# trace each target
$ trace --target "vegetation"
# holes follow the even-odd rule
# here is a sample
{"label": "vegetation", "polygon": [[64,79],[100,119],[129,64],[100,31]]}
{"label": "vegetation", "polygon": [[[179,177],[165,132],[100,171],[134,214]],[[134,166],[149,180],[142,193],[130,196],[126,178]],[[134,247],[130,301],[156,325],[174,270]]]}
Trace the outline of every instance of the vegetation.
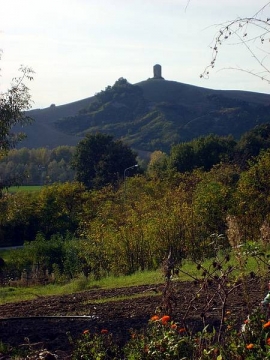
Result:
{"label": "vegetation", "polygon": [[149,79],[136,85],[129,84],[126,79],[120,78],[115,84],[96,94],[94,100],[76,115],[67,117],[63,117],[55,122],[57,128],[62,132],[76,136],[84,136],[88,133],[94,134],[98,132],[108,134],[122,140],[136,151],[162,151],[168,153],[172,145],[189,141],[195,138],[212,134],[225,137],[231,135],[236,139],[240,138],[243,133],[252,129],[257,125],[269,122],[269,110],[268,101],[262,97],[260,101],[255,97],[234,93],[209,90],[165,80]]}
{"label": "vegetation", "polygon": [[8,184],[8,179],[12,178],[17,180],[17,184],[13,185],[48,185],[54,183],[61,182],[61,183],[74,180],[75,173],[71,166],[71,161],[76,147],[61,146],[51,150],[46,148],[32,149],[23,148],[11,150],[0,162],[0,167],[1,177],[4,182]]}
{"label": "vegetation", "polygon": [[[94,135],[89,134],[74,150],[73,164],[79,181],[60,182],[41,187],[39,191],[22,191],[2,193],[0,200],[0,244],[5,245],[24,245],[22,248],[3,256],[0,266],[1,294],[5,302],[12,299],[11,293],[18,294],[17,286],[42,286],[45,292],[62,291],[64,286],[65,291],[78,291],[116,277],[144,273],[155,273],[166,256],[170,254],[164,267],[165,283],[161,312],[153,315],[148,328],[142,333],[134,333],[132,339],[120,348],[105,328],[102,334],[84,333],[81,339],[74,340],[74,358],[95,358],[98,351],[100,358],[137,359],[167,358],[178,359],[183,355],[192,359],[237,359],[236,355],[249,359],[266,359],[269,354],[268,327],[261,324],[261,319],[268,320],[263,313],[247,305],[250,316],[250,328],[243,337],[235,336],[240,327],[226,316],[228,295],[239,287],[239,283],[248,284],[252,279],[268,276],[270,231],[269,216],[270,173],[269,124],[264,124],[245,134],[238,142],[231,136],[221,137],[213,135],[198,138],[186,143],[175,144],[168,154],[160,151],[154,152],[145,172],[132,173],[126,170],[137,164],[136,155],[120,141],[113,141],[112,136],[98,133]],[[205,321],[205,328],[199,332],[192,331],[187,324],[188,310],[179,324],[172,317],[174,287],[171,278],[173,269],[198,283],[198,298],[212,286],[203,310],[207,312],[217,299],[221,302],[218,327],[211,327]],[[65,147],[49,151],[32,151],[38,159],[64,161],[70,166],[70,149]],[[29,152],[22,149],[9,153],[14,160],[17,154],[29,160]],[[21,297],[29,298],[29,291],[22,289]],[[32,295],[40,289],[32,287]],[[195,298],[190,300],[190,305],[195,304]]]}
{"label": "vegetation", "polygon": [[[28,124],[31,122],[31,118],[25,114],[25,111],[30,109],[31,105],[31,98],[28,87],[24,84],[26,80],[31,81],[33,78],[33,70],[26,67],[21,67],[20,70],[22,74],[20,77],[14,79],[10,86],[10,88],[0,94],[0,159],[4,157],[10,149],[14,148],[16,144],[22,140],[25,136],[25,134],[18,131],[14,131],[14,127],[23,126]],[[6,186],[10,186],[18,181],[18,178],[11,176],[3,179],[1,175],[0,180],[0,193]],[[0,59],[1,57],[1,50],[0,52]]]}
{"label": "vegetation", "polygon": [[24,133],[14,133],[12,128],[16,125],[20,125],[22,126],[27,124],[31,121],[30,117],[25,114],[25,111],[30,109],[31,105],[31,98],[28,87],[25,85],[24,81],[27,80],[31,81],[33,78],[33,70],[29,68],[25,67],[21,67],[20,70],[22,74],[21,77],[13,79],[13,81],[9,89],[6,90],[6,92],[1,93],[0,100],[0,157],[6,154],[7,151],[12,148],[20,141],[24,138]]}
{"label": "vegetation", "polygon": [[[270,140],[270,124],[266,123],[258,126],[242,135],[238,141],[231,136],[225,137],[212,134],[194,139],[190,141],[173,145],[168,153],[157,151],[151,153],[148,162],[139,156],[135,159],[135,153],[122,142],[104,134],[89,135],[78,147],[60,146],[52,150],[46,148],[34,149],[21,148],[17,150],[13,149],[0,161],[1,179],[8,185],[7,179],[17,179],[17,185],[49,185],[57,182],[61,183],[74,180],[76,173],[72,166],[76,164],[81,149],[87,143],[93,154],[102,151],[98,148],[102,139],[104,140],[103,159],[107,151],[106,163],[114,169],[105,180],[100,160],[98,170],[101,171],[103,179],[98,180],[95,171],[87,175],[88,182],[93,177],[99,182],[120,182],[125,168],[138,162],[141,170],[145,169],[150,177],[163,177],[168,169],[175,169],[179,172],[191,171],[196,168],[201,168],[208,171],[212,166],[221,162],[237,164],[241,169],[245,168],[250,158],[258,156],[261,150],[269,148]],[[91,171],[90,162],[88,167],[82,166],[83,173]],[[98,163],[97,156],[91,156],[92,163]],[[75,150],[77,151],[77,160],[73,161]],[[121,160],[122,166],[116,163]],[[110,147],[106,149],[106,141]]]}
{"label": "vegetation", "polygon": [[93,135],[89,134],[77,145],[73,160],[73,167],[76,171],[76,179],[83,184],[89,189],[99,189],[109,184],[116,185],[122,177],[126,168],[128,168],[136,164],[136,154],[126,145],[121,140],[114,141],[112,136],[102,134]]}

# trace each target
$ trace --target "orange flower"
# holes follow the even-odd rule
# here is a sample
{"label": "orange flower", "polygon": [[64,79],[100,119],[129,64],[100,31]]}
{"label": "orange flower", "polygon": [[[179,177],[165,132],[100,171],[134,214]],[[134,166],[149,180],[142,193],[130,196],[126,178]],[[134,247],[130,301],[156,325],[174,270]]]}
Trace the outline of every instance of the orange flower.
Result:
{"label": "orange flower", "polygon": [[263,326],[263,328],[267,328],[270,327],[270,321],[266,322]]}
{"label": "orange flower", "polygon": [[249,349],[249,350],[254,348],[254,344],[251,343],[247,345],[246,348]]}
{"label": "orange flower", "polygon": [[179,331],[179,333],[183,333],[187,331],[186,330],[185,328],[180,328]]}
{"label": "orange flower", "polygon": [[83,334],[89,334],[90,331],[87,329],[83,331]]}
{"label": "orange flower", "polygon": [[159,316],[157,315],[155,315],[151,317],[151,321],[155,321],[159,320]]}
{"label": "orange flower", "polygon": [[161,321],[163,325],[167,324],[170,319],[170,316],[166,315],[164,315],[161,319]]}
{"label": "orange flower", "polygon": [[108,332],[108,330],[106,329],[102,329],[101,332],[101,334],[107,334]]}
{"label": "orange flower", "polygon": [[266,344],[270,346],[270,338],[267,338],[266,343]]}
{"label": "orange flower", "polygon": [[171,329],[176,330],[177,329],[177,325],[176,324],[172,324],[171,327]]}

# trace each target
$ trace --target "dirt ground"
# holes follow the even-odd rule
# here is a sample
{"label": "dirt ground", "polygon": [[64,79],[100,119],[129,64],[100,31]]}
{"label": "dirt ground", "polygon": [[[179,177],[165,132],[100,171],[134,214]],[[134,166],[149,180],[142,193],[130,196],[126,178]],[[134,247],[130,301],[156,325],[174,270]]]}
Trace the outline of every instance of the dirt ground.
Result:
{"label": "dirt ground", "polygon": [[[68,333],[75,339],[86,329],[99,332],[103,329],[110,330],[120,343],[129,339],[130,329],[140,329],[146,326],[150,318],[158,309],[163,308],[163,295],[164,285],[145,285],[125,288],[117,288],[109,290],[95,289],[70,295],[43,297],[37,296],[35,300],[2,305],[0,307],[0,341],[15,346],[27,347],[29,343],[36,348],[46,348],[51,352],[58,355],[58,359],[68,359],[73,347],[68,338]],[[200,285],[187,282],[178,281],[174,286],[174,295],[172,303],[172,320],[182,323],[185,318],[185,323],[192,331],[203,327],[203,321],[218,327],[220,316],[221,304],[218,292],[211,284],[196,297]],[[255,278],[244,285],[240,283],[228,296],[227,310],[237,317],[239,324],[245,319],[250,309],[260,304],[267,291],[266,284]],[[135,296],[130,300],[120,299],[126,296]],[[4,357],[0,355],[0,360],[9,358]]]}

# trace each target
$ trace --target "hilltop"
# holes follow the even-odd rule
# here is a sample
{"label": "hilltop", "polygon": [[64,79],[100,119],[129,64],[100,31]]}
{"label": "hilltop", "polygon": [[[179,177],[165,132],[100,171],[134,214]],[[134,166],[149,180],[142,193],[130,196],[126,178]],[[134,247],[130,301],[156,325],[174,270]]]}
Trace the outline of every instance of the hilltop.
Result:
{"label": "hilltop", "polygon": [[270,98],[268,94],[231,90],[213,90],[159,78],[151,78],[135,84],[131,84],[125,79],[121,78],[111,86],[91,97],[82,100],[59,106],[53,105],[44,109],[35,109],[27,113],[35,120],[33,124],[23,129],[28,138],[21,143],[20,147],[36,148],[41,147],[53,148],[62,145],[74,146],[84,137],[87,132],[101,132],[110,134],[117,138],[121,139],[137,151],[147,151],[162,150],[168,152],[173,144],[191,140],[196,137],[212,133],[222,136],[232,135],[237,139],[245,132],[251,129],[256,125],[270,121]]}

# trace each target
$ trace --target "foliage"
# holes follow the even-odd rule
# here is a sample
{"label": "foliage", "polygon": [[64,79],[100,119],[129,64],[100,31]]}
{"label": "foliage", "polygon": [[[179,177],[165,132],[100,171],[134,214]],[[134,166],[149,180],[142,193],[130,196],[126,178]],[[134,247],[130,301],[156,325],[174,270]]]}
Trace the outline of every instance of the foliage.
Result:
{"label": "foliage", "polygon": [[29,241],[34,240],[38,232],[42,232],[47,239],[55,233],[61,233],[63,236],[67,231],[75,232],[79,226],[80,218],[80,214],[87,195],[82,184],[74,182],[70,183],[56,184],[43,188],[39,191],[27,192],[22,191],[11,194],[6,194],[0,201],[0,205],[3,211],[0,217],[1,224],[0,237],[0,243],[6,246],[10,244],[15,245],[22,245],[24,241]]}
{"label": "foliage", "polygon": [[245,171],[241,173],[237,188],[236,201],[239,201],[236,212],[242,228],[244,230],[246,238],[253,239],[258,238],[260,227],[265,220],[269,222],[269,202],[270,196],[269,181],[270,151],[268,150],[264,151],[255,159],[249,162],[249,168]]}
{"label": "foliage", "polygon": [[123,176],[125,169],[136,164],[136,155],[129,147],[119,140],[113,140],[112,136],[99,133],[95,135],[87,134],[85,138],[79,142],[76,148],[73,162],[73,166],[76,171],[76,179],[81,182],[89,189],[99,189],[109,184],[116,185]]}
{"label": "foliage", "polygon": [[31,119],[23,112],[31,108],[31,98],[28,87],[25,85],[24,81],[27,80],[31,81],[33,78],[33,69],[25,67],[21,67],[19,71],[23,74],[19,78],[15,78],[11,84],[10,88],[3,93],[1,93],[0,100],[0,155],[1,157],[6,154],[7,151],[15,146],[17,142],[22,140],[24,136],[23,133],[13,133],[12,130],[15,125],[19,125],[23,126],[29,123]]}
{"label": "foliage", "polygon": [[215,135],[211,135],[200,137],[189,142],[185,143],[181,143],[172,147],[169,159],[170,165],[171,167],[175,167],[179,172],[183,172],[190,171],[196,168],[202,168],[207,171],[208,171],[215,165],[223,161],[229,161],[232,159],[234,151],[234,147],[236,143],[231,136],[227,137],[222,137]]}
{"label": "foliage", "polygon": [[103,91],[95,95],[94,101],[77,115],[63,118],[57,121],[56,125],[61,131],[81,137],[88,133],[94,134],[98,132],[105,133],[123,141],[134,149],[145,151],[162,151],[168,153],[173,145],[188,141],[198,137],[214,134],[225,137],[231,135],[239,139],[243,133],[262,123],[269,122],[269,108],[267,100],[258,101],[257,95],[251,98],[246,95],[227,92],[223,95],[222,91],[217,91],[193,87],[173,81],[150,79],[135,85],[130,84],[124,79],[119,79],[113,86],[109,86]]}
{"label": "foliage", "polygon": [[24,148],[11,150],[7,154],[0,162],[0,170],[2,179],[6,182],[9,178],[20,178],[18,185],[38,185],[51,184],[57,182],[61,182],[72,181],[74,178],[74,172],[71,168],[71,161],[75,148],[66,146],[61,146],[51,150],[43,148],[35,149],[30,149]]}
{"label": "foliage", "polygon": [[75,344],[75,348],[72,355],[72,359],[95,360],[93,359],[105,360],[112,359],[117,360],[121,358],[119,356],[120,352],[119,347],[114,342],[112,336],[107,329],[103,329],[98,333],[91,333],[90,330],[84,330],[81,339],[78,339]]}
{"label": "foliage", "polygon": [[247,167],[248,161],[252,158],[258,156],[262,150],[267,150],[270,146],[270,123],[259,125],[255,127],[251,130],[242,135],[235,148],[235,160],[243,169]]}
{"label": "foliage", "polygon": [[[248,314],[240,327],[238,316],[227,309],[227,302],[229,294],[241,287],[241,291],[245,290],[244,282],[250,280],[243,275],[239,278],[235,277],[235,273],[241,264],[246,264],[245,260],[237,262],[235,266],[231,265],[229,255],[221,252],[223,245],[220,236],[216,236],[211,246],[215,249],[216,255],[209,267],[198,262],[197,269],[199,274],[202,270],[202,279],[198,273],[194,279],[198,284],[199,289],[188,302],[185,312],[178,321],[174,321],[173,317],[164,313],[165,307],[161,306],[156,314],[152,316],[146,328],[139,331],[130,330],[131,337],[120,349],[110,333],[109,345],[113,349],[117,348],[119,359],[180,359],[209,360],[268,359],[270,355],[270,322],[263,307],[247,308]],[[87,330],[74,343],[74,353],[77,357],[90,356],[86,359],[94,359],[100,354],[110,356],[103,347],[104,343],[103,334],[92,334]],[[195,330],[186,322],[189,312],[192,307],[198,311],[204,310],[200,315],[203,325],[202,330]],[[206,315],[209,310],[219,302],[221,303],[218,325],[211,325],[211,320]],[[171,252],[166,262],[166,282],[172,283],[171,277],[173,269],[172,254]],[[261,254],[259,249],[247,247],[240,253],[244,258],[254,252]],[[249,306],[248,294],[243,295]],[[114,359],[115,352],[108,359]],[[90,349],[97,349],[93,354]],[[250,279],[257,276],[253,274]],[[163,290],[163,299],[165,295]]]}
{"label": "foliage", "polygon": [[[22,140],[25,136],[24,132],[19,132],[19,126],[23,127],[31,122],[31,118],[25,114],[25,111],[30,109],[31,105],[31,98],[29,88],[25,85],[25,81],[29,81],[33,80],[33,70],[30,68],[21,66],[19,70],[21,72],[21,76],[13,79],[9,89],[4,92],[0,93],[0,159],[4,157],[10,149],[14,148],[16,144]],[[9,175],[7,179],[0,177],[0,196],[3,189],[9,187],[14,184],[16,185],[21,179],[16,176],[11,176]],[[13,130],[15,126],[17,126],[17,130]],[[0,52],[0,59],[1,57],[1,50]]]}

